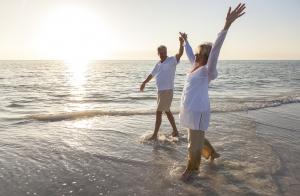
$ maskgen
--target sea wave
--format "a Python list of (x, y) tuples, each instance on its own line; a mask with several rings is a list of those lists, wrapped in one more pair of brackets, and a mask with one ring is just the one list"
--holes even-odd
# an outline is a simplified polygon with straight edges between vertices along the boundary
[(42, 121), (54, 121), (69, 120), (73, 119), (90, 117), (99, 116), (123, 116), (142, 115), (146, 115), (153, 114), (154, 111), (111, 111), (93, 110), (87, 110), (83, 111), (78, 111), (66, 112), (55, 114), (46, 114), (30, 115), (25, 118), (30, 119)]
[(23, 107), (25, 106), (20, 104), (14, 103), (10, 103), (12, 104), (7, 105), (7, 107), (13, 107), (11, 108), (19, 107)]
[(280, 106), (285, 104), (300, 103), (300, 97), (298, 96), (281, 96), (283, 97), (278, 97), (266, 100), (258, 100), (252, 101), (245, 99), (236, 100), (236, 103), (227, 104), (223, 104), (226, 106), (222, 107), (214, 107), (212, 108), (212, 112), (235, 112), (244, 111), (261, 109), (265, 108), (274, 107)]
[[(156, 112), (153, 110), (144, 110), (122, 111), (114, 111), (92, 110), (85, 110), (83, 111), (76, 111), (66, 112), (51, 114), (45, 114), (29, 115), (24, 118), (28, 119), (42, 121), (54, 121), (71, 120), (81, 118), (93, 117), (98, 116), (122, 116), (145, 115), (151, 115)], [(264, 108), (280, 106), (280, 105), (294, 103), (300, 103), (300, 97), (286, 97), (284, 98), (271, 100), (267, 101), (249, 102), (245, 102), (241, 104), (241, 102), (236, 106), (228, 105), (222, 108), (212, 108), (212, 113), (236, 112), (242, 111), (255, 110)], [(179, 109), (173, 111), (174, 115), (179, 113)]]

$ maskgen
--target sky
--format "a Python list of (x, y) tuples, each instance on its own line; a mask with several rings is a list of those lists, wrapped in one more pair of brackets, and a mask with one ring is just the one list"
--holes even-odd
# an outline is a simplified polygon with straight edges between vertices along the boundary
[[(213, 41), (224, 25), (227, 10), (230, 5), (235, 6), (241, 1), (233, 0), (0, 0), (0, 60), (36, 60), (65, 59), (82, 60), (89, 59), (136, 60), (152, 60), (158, 58), (156, 51), (157, 46), (163, 44), (167, 46), (169, 55), (175, 54), (179, 48), (178, 32), (182, 31), (187, 33), (191, 44), (194, 48), (203, 41)], [(220, 58), (227, 60), (259, 60), (300, 59), (300, 0), (243, 0), (247, 7), (246, 14), (232, 25), (227, 36)]]

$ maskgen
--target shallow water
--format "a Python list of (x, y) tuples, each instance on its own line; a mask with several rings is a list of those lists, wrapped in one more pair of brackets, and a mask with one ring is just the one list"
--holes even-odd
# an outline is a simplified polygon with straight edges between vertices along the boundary
[[(206, 135), (222, 156), (213, 165), (203, 159), (200, 173), (189, 183), (183, 183), (178, 179), (186, 164), (187, 138), (185, 130), (180, 125), (180, 137), (178, 141), (168, 135), (172, 131), (164, 115), (160, 140), (155, 143), (144, 141), (154, 128), (155, 89), (153, 81), (148, 85), (145, 93), (138, 93), (139, 84), (151, 69), (154, 61), (109, 61), (95, 62), (85, 67), (76, 67), (56, 61), (2, 61), (0, 77), (0, 162), (0, 195), (200, 195), (291, 195), (300, 190), (299, 169), (298, 163), (300, 159), (299, 104), (290, 104), (299, 102), (300, 61), (221, 61), (219, 65), (219, 78), (211, 84), (210, 91), (213, 112), (211, 125)], [(175, 97), (172, 108), (178, 114), (179, 99), (188, 65), (182, 62), (177, 69)], [(260, 111), (252, 109), (266, 108)], [(178, 123), (178, 115), (174, 116)], [(281, 105), (284, 107), (272, 107)]]

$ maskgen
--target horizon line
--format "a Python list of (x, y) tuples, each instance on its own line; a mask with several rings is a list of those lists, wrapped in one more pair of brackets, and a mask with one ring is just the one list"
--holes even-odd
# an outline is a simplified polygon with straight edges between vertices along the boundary
[[(221, 59), (218, 61), (300, 61), (300, 59)], [(91, 59), (93, 60), (88, 60), (89, 62), (96, 61), (156, 61), (160, 59)], [(67, 60), (59, 59), (0, 59), (0, 61), (65, 61)], [(188, 59), (183, 59), (180, 61), (188, 61)]]

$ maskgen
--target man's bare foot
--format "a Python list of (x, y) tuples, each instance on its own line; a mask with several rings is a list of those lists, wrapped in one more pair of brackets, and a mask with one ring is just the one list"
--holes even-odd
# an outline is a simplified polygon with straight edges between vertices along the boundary
[(213, 162), (214, 160), (215, 159), (220, 157), (220, 154), (216, 152), (212, 153), (210, 157), (210, 161)]
[(179, 132), (178, 131), (174, 131), (171, 133), (172, 137), (178, 137), (179, 136)]
[(157, 140), (157, 138), (158, 140), (157, 135), (153, 134), (150, 138), (147, 139), (150, 140)]
[(187, 169), (186, 168), (182, 175), (180, 179), (185, 182), (187, 182), (190, 178), (192, 175), (192, 171)]

